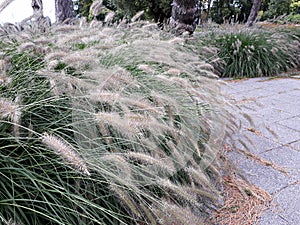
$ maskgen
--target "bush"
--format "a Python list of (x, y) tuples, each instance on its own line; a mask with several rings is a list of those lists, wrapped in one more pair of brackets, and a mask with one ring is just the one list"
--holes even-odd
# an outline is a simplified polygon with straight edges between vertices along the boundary
[(247, 77), (268, 76), (272, 76), (290, 69), (299, 68), (299, 38), (287, 31), (281, 30), (242, 30), (240, 31), (235, 31), (214, 33), (208, 43), (215, 46), (219, 49), (218, 56), (225, 61), (225, 66), (216, 68), (221, 77)]
[(262, 18), (263, 20), (267, 19), (270, 19), (275, 18), (279, 16), (285, 15), (290, 13), (290, 3), (292, 3), (288, 0), (270, 0), (269, 5), (268, 3), (268, 8), (266, 12), (265, 11)]
[(291, 14), (289, 15), (284, 19), (287, 21), (287, 22), (296, 24), (300, 24), (300, 14)]
[[(97, 1), (102, 3), (108, 10), (112, 10), (116, 13), (116, 17), (122, 18), (125, 17), (128, 19), (132, 17), (141, 11), (144, 11), (143, 17), (146, 19), (151, 20), (162, 23), (171, 16), (171, 1), (167, 0), (163, 0), (147, 1), (144, 0), (140, 1), (131, 0), (127, 1), (121, 0), (106, 0), (102, 1)], [(79, 10), (78, 12), (81, 16), (90, 17), (89, 13), (89, 9), (93, 2), (93, 0), (79, 0)], [(100, 6), (102, 4), (96, 4), (96, 8)], [(99, 16), (97, 19), (101, 19)]]
[(22, 224), (86, 224), (201, 224), (220, 199), (219, 185), (220, 167), (217, 156), (223, 139), (224, 123), (224, 112), (217, 82), (208, 64), (198, 60), (198, 56), (190, 49), (186, 50), (184, 41), (157, 30), (155, 25), (142, 22), (133, 24), (130, 28), (117, 28), (76, 26), (54, 26), (49, 33), (40, 34), (35, 32), (2, 35), (1, 45), (1, 60), (2, 70), (0, 82), (0, 183), (1, 187), (0, 200), (0, 218), (5, 225), (14, 222)]

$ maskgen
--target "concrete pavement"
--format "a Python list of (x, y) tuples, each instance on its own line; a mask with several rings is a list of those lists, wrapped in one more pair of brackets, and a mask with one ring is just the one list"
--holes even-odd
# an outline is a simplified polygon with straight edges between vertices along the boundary
[[(273, 196), (273, 202), (274, 207), (264, 213), (259, 221), (259, 225), (300, 225), (300, 76), (295, 76), (272, 79), (268, 78), (255, 78), (233, 81), (225, 81), (227, 85), (223, 89), (224, 94), (229, 102), (239, 107), (240, 111), (232, 110), (232, 113), (236, 119), (241, 121), (241, 128), (240, 132), (233, 135), (235, 146), (240, 149), (248, 151), (257, 155), (262, 159), (272, 162), (275, 166), (266, 166), (248, 158), (248, 157), (235, 151), (229, 152), (229, 156), (237, 165), (241, 170), (243, 175), (253, 184), (260, 187)], [(281, 169), (286, 171), (288, 174), (282, 173)]]

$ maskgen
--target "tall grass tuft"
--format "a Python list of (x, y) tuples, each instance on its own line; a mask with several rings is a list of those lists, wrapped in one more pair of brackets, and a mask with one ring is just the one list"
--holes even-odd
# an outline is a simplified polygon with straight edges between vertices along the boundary
[[(206, 62), (202, 62), (194, 51), (186, 46), (184, 41), (177, 44), (171, 35), (155, 29), (146, 22), (142, 21), (133, 23), (130, 27), (91, 27), (87, 25), (54, 26), (50, 32), (35, 35), (21, 33), (5, 35), (0, 46), (3, 58), (7, 63), (6, 75), (12, 80), (8, 84), (1, 83), (0, 104), (8, 106), (1, 109), (0, 138), (0, 184), (2, 188), (0, 200), (0, 219), (7, 224), (12, 222), (23, 224), (169, 224), (201, 224), (213, 208), (222, 201), (219, 189), (221, 166), (218, 160), (218, 155), (225, 131), (223, 101), (219, 91), (219, 83), (215, 78), (212, 67)], [(14, 112), (21, 109), (17, 136), (14, 130), (14, 123), (11, 119)], [(18, 101), (18, 96), (22, 96), (22, 102)]]
[[(288, 28), (279, 29), (273, 28), (247, 29), (243, 29), (232, 27), (226, 27), (226, 30), (220, 29), (199, 34), (195, 40), (192, 40), (192, 45), (200, 41), (196, 39), (201, 39), (202, 43), (200, 46), (204, 44), (218, 48), (216, 55), (221, 59), (216, 62), (212, 61), (212, 65), (214, 65), (217, 74), (221, 77), (233, 77), (238, 78), (249, 77), (276, 76), (277, 74), (291, 70), (299, 69), (300, 65), (300, 40), (296, 32)], [(198, 49), (198, 54), (202, 56), (202, 48)]]
[(242, 32), (234, 34), (228, 34), (216, 39), (216, 43), (220, 50), (219, 56), (225, 60), (226, 64), (224, 76), (246, 77), (269, 76), (275, 75), (281, 72), (284, 72), (291, 68), (299, 67), (299, 59), (297, 49), (299, 46), (299, 40), (293, 41), (288, 35), (277, 33), (272, 34), (265, 32), (259, 33)]

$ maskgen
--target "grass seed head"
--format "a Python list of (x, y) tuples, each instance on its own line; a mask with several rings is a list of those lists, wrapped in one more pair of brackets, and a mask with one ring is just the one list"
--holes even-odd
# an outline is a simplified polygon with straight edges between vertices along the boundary
[(46, 145), (51, 149), (55, 151), (55, 153), (63, 158), (80, 172), (84, 174), (85, 175), (90, 176), (90, 172), (88, 171), (88, 167), (86, 163), (73, 148), (68, 142), (62, 139), (50, 134), (44, 133), (41, 138), (42, 142)]

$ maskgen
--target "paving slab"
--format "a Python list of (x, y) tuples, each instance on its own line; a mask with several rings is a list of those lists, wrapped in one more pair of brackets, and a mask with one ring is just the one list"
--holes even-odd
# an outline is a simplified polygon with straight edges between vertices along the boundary
[[(282, 120), (277, 121), (277, 123), (284, 126), (289, 128), (300, 132), (300, 116), (296, 116), (291, 118), (286, 118)], [(299, 134), (299, 138), (300, 140), (300, 136)], [(300, 113), (300, 110), (299, 111)]]
[[(235, 151), (228, 152), (228, 156), (236, 165), (242, 175), (252, 183), (265, 190), (273, 196), (275, 207), (265, 212), (262, 216), (258, 224), (261, 225), (296, 225), (300, 224), (300, 79), (286, 77), (286, 78), (275, 79), (263, 78), (247, 79), (239, 81), (227, 81), (228, 85), (224, 89), (224, 95), (232, 104), (237, 106), (238, 110), (232, 108), (231, 112), (234, 118), (241, 123), (239, 131), (232, 135), (233, 146), (237, 149), (241, 149), (257, 155), (260, 159), (272, 162), (274, 166), (266, 166), (250, 157)], [(280, 168), (285, 169), (289, 174), (281, 173)], [(242, 115), (248, 114), (252, 121)]]
[(260, 156), (269, 161), (285, 169), (291, 177), (292, 179), (299, 180), (300, 182), (300, 152), (297, 151), (287, 146), (283, 146), (268, 150), (262, 153), (260, 153)]
[(300, 136), (300, 132), (296, 130), (277, 123), (272, 123), (266, 122), (265, 124), (261, 125), (260, 125), (256, 128), (260, 133), (261, 131), (262, 136), (273, 141), (282, 145), (286, 145), (294, 142), (299, 140)]
[(260, 219), (259, 224), (264, 225), (298, 225), (300, 221), (300, 183), (291, 183), (286, 187), (281, 190), (277, 193), (273, 195), (273, 203), (274, 207), (264, 213)]
[(271, 167), (263, 165), (239, 153), (235, 152), (229, 152), (228, 156), (238, 168), (238, 172), (251, 183), (263, 189), (269, 193), (269, 194), (273, 194), (281, 190), (287, 186), (294, 181), (292, 178), (281, 172)]
[(298, 141), (296, 141), (289, 144), (289, 146), (293, 149), (297, 151), (300, 151), (300, 140)]
[(298, 102), (295, 100), (286, 100), (291, 102), (280, 103), (276, 106), (274, 106), (271, 108), (279, 109), (283, 111), (284, 112), (290, 113), (291, 114), (295, 116), (299, 116), (300, 110), (299, 112), (300, 108), (300, 101)]
[(246, 151), (251, 151), (251, 153), (257, 154), (272, 150), (282, 146), (282, 145), (278, 143), (264, 137), (259, 134), (256, 134), (248, 130), (244, 130), (243, 132), (242, 130), (242, 134), (233, 134), (231, 138), (235, 148)]
[[(286, 112), (281, 109), (278, 109), (271, 106), (274, 104), (270, 103), (269, 102), (269, 107), (263, 107), (260, 111), (259, 109), (256, 113), (257, 116), (262, 118), (264, 121), (269, 122), (277, 122), (292, 118), (294, 117), (294, 115), (290, 113)], [(277, 104), (278, 104), (278, 102), (274, 103)]]

